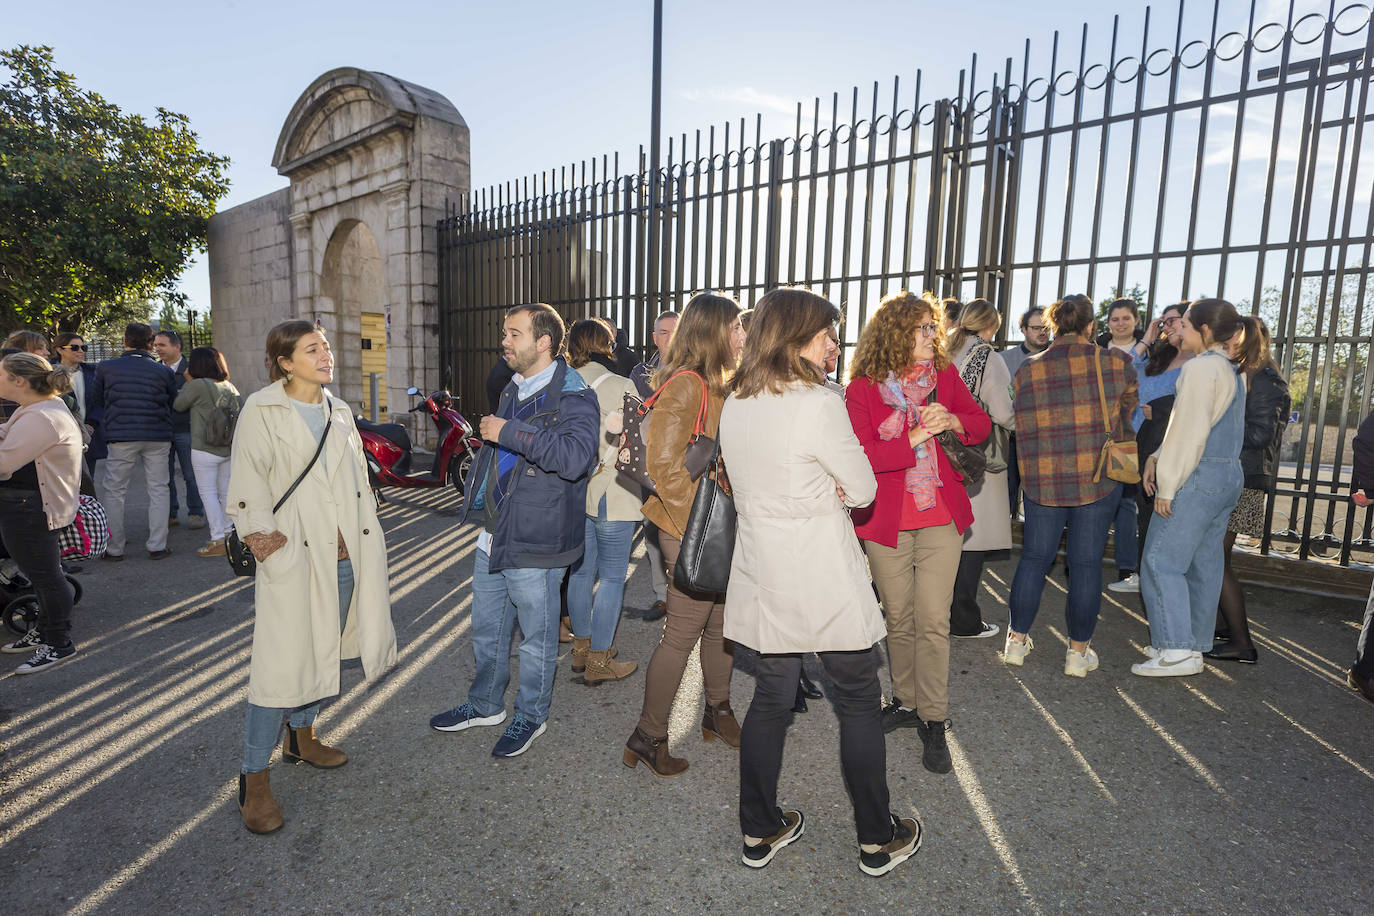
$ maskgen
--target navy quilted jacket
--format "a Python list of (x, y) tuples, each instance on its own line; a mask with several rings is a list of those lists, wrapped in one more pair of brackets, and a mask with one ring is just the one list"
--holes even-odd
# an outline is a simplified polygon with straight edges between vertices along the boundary
[(102, 429), (105, 442), (138, 441), (172, 442), (171, 406), (177, 392), (173, 373), (149, 352), (128, 350), (119, 357), (102, 361), (96, 367), (93, 400), (103, 406)]

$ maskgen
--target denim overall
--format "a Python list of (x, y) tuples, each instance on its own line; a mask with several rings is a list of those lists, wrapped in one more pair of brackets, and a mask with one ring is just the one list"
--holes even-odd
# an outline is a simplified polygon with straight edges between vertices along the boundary
[[(1229, 517), (1242, 491), (1244, 477), (1238, 457), (1243, 443), (1246, 393), (1243, 377), (1236, 375), (1236, 394), (1226, 411), (1210, 431), (1199, 463), (1176, 494), (1170, 518), (1154, 517), (1148, 530), (1141, 573), (1141, 587), (1150, 625), (1151, 645), (1158, 649), (1205, 651), (1211, 650), (1224, 563), (1223, 541)], [(1198, 358), (1225, 359), (1213, 351)]]

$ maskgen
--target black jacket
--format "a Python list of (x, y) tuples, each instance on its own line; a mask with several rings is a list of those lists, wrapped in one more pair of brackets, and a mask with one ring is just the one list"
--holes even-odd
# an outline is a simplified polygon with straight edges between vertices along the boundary
[(119, 357), (102, 361), (96, 367), (92, 398), (103, 407), (103, 432), (106, 443), (130, 441), (172, 442), (171, 406), (177, 392), (173, 373), (149, 352), (128, 350)]
[(1361, 423), (1353, 442), (1353, 467), (1352, 490), (1363, 489), (1368, 497), (1374, 500), (1374, 412), (1370, 413)]
[(1273, 484), (1277, 467), (1278, 450), (1291, 408), (1291, 399), (1287, 384), (1274, 368), (1270, 367), (1262, 370), (1250, 380), (1246, 403), (1244, 437), (1240, 458), (1246, 489), (1268, 490)]

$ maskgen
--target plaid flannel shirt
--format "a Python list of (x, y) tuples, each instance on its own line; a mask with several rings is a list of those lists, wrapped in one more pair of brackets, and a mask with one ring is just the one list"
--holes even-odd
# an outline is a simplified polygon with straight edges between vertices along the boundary
[(1025, 361), (1013, 380), (1017, 451), (1022, 487), (1029, 499), (1046, 506), (1080, 506), (1105, 498), (1117, 484), (1104, 474), (1096, 483), (1093, 479), (1106, 437), (1093, 360), (1100, 359), (1113, 440), (1132, 440), (1130, 416), (1137, 403), (1137, 378), (1128, 357), (1119, 351), (1108, 351), (1076, 339), (1057, 341), (1044, 352)]

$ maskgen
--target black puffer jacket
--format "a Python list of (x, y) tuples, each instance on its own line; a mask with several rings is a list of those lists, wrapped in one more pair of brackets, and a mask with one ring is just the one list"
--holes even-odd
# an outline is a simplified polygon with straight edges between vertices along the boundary
[(1278, 450), (1291, 408), (1291, 399), (1287, 384), (1274, 368), (1270, 367), (1260, 371), (1250, 380), (1246, 403), (1244, 437), (1240, 460), (1245, 479), (1244, 486), (1249, 489), (1267, 490), (1272, 486), (1277, 468)]
[(100, 362), (96, 367), (93, 400), (103, 406), (102, 428), (106, 442), (139, 441), (172, 442), (171, 406), (176, 397), (177, 389), (172, 371), (147, 352), (128, 350), (119, 357)]

